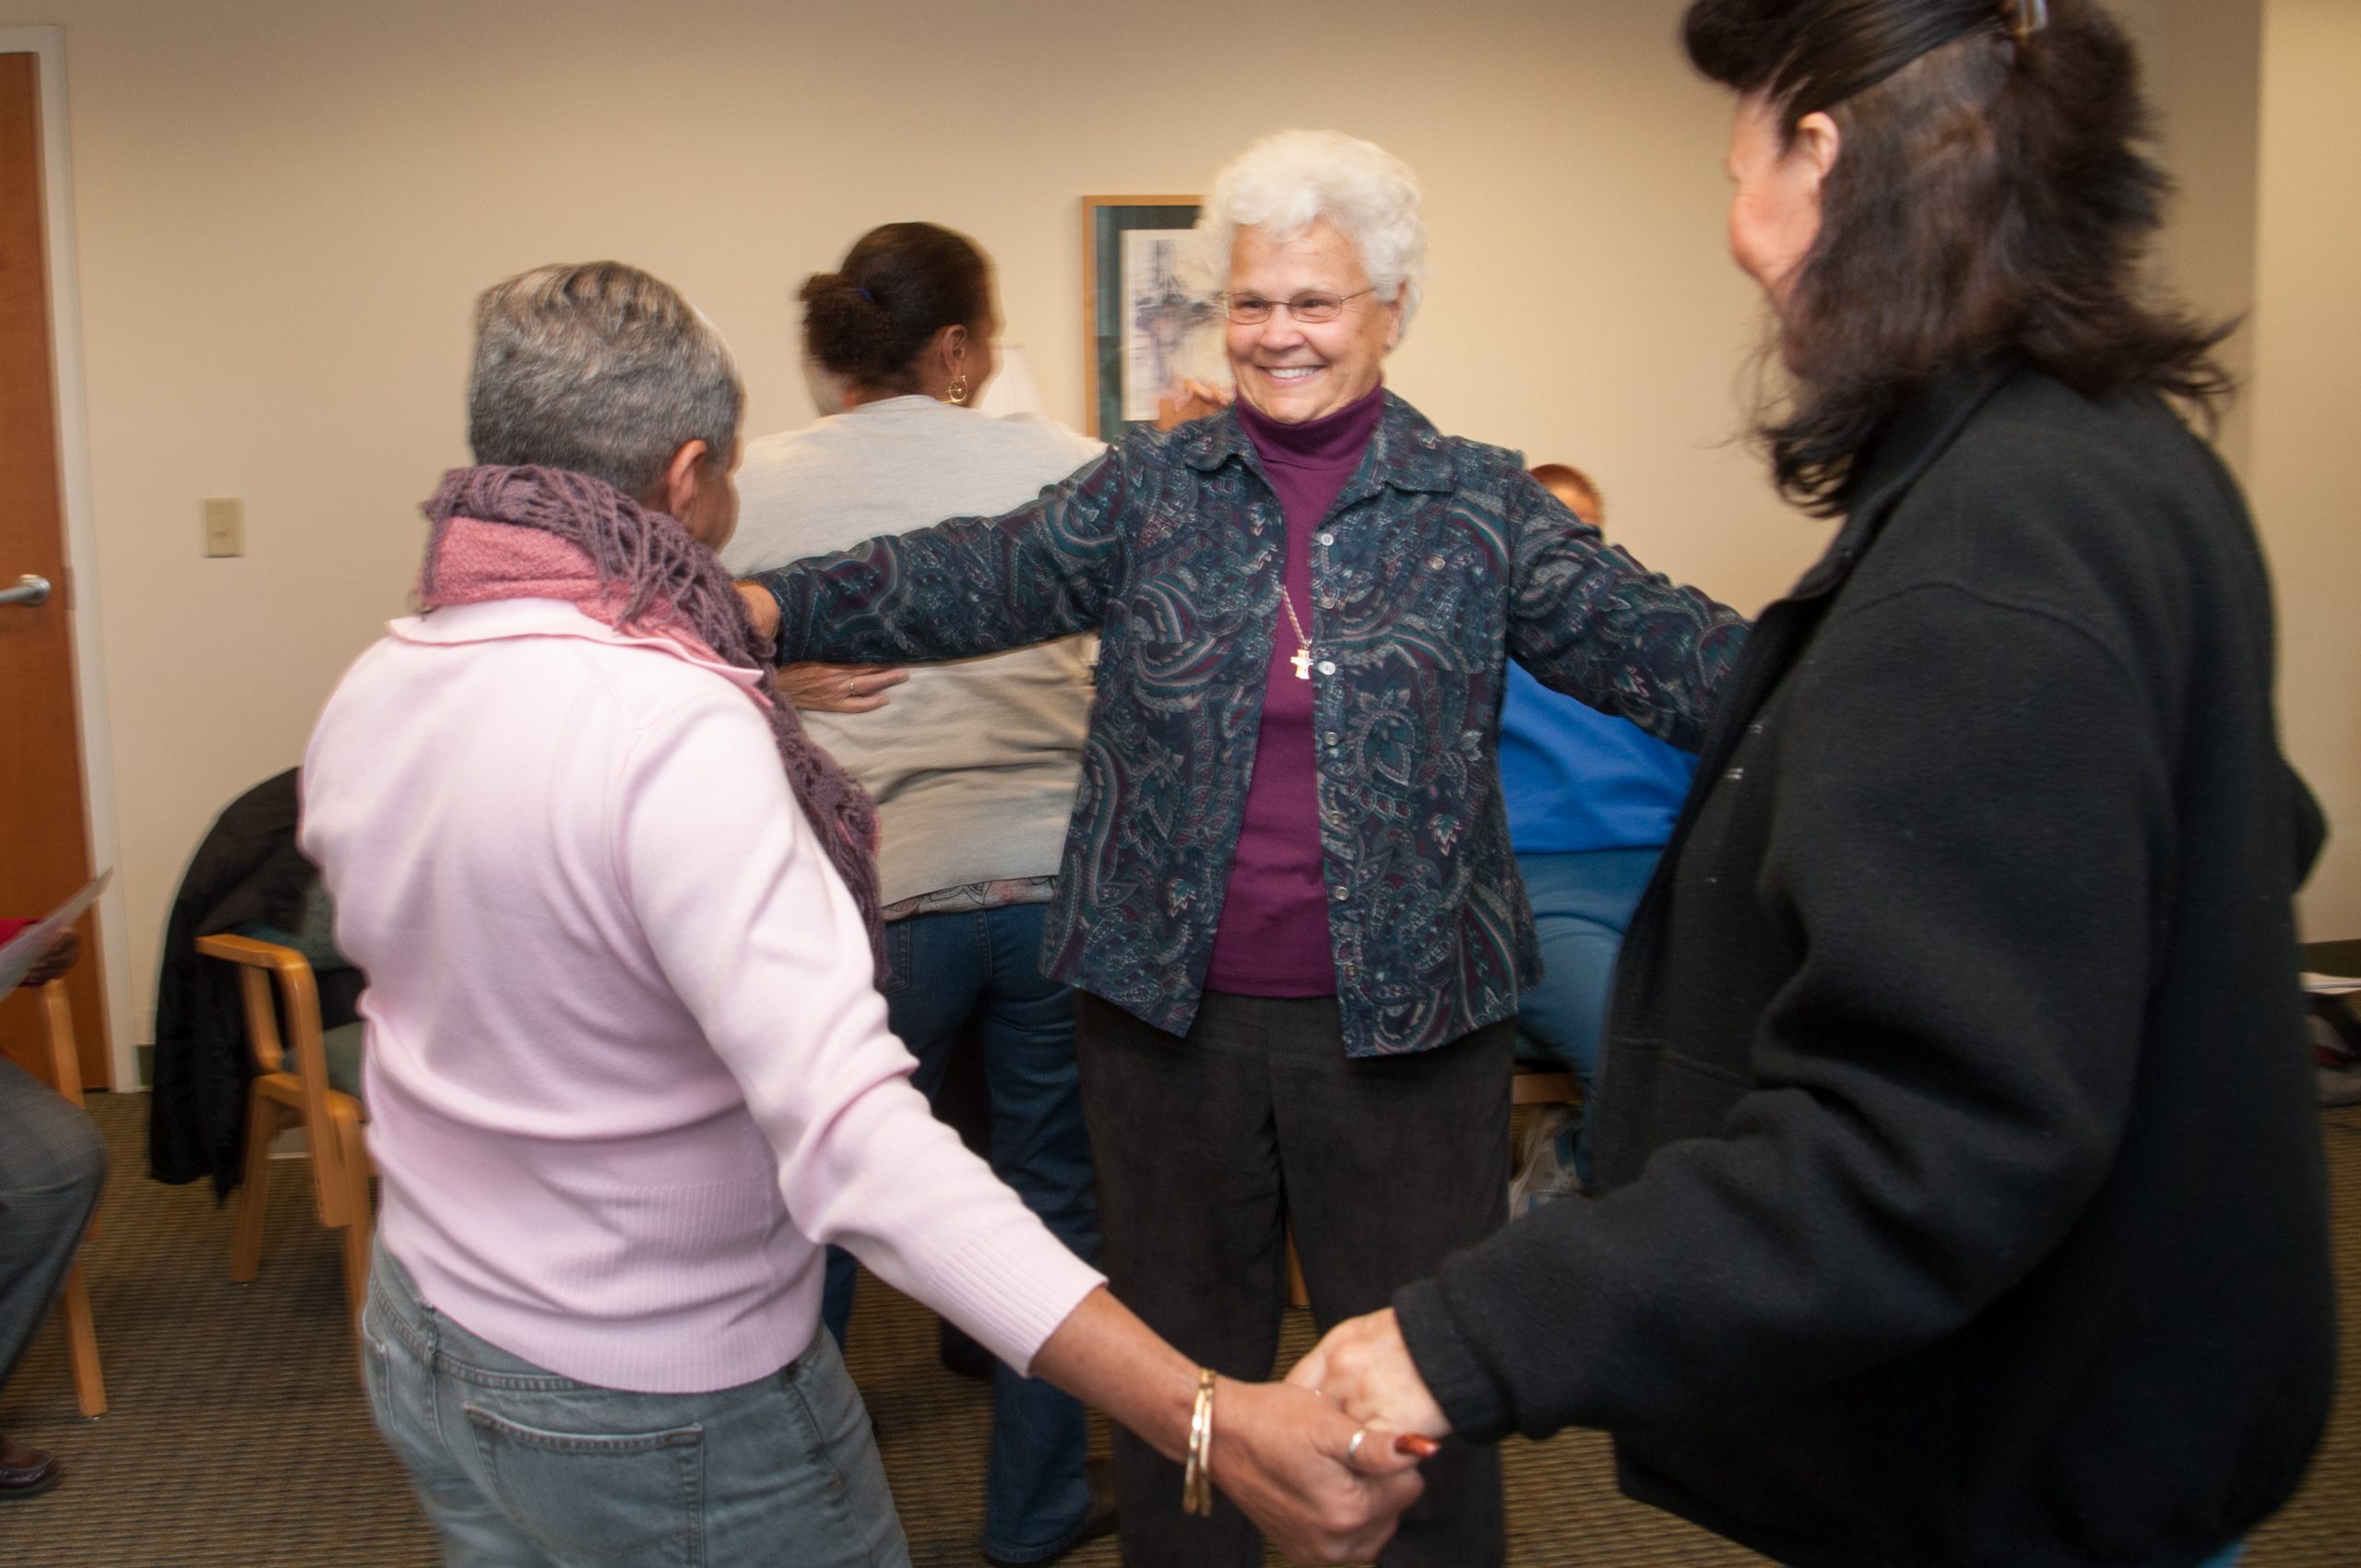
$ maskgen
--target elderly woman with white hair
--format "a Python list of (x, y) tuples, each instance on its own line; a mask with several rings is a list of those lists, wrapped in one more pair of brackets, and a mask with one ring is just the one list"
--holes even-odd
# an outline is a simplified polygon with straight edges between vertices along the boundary
[[(1226, 262), (1227, 350), (1239, 394), (1230, 410), (1169, 432), (1146, 432), (1005, 517), (957, 519), (769, 572), (741, 588), (780, 659), (912, 661), (966, 657), (1092, 628), (1103, 637), (1089, 743), (1045, 944), (1044, 969), (1078, 989), (1078, 1046), (1102, 1208), (1106, 1268), (1119, 1293), (1187, 1355), (1233, 1376), (1264, 1374), (1276, 1350), (1288, 1222), (1321, 1323), (1382, 1307), (1398, 1286), (1498, 1228), (1504, 1217), (1511, 1048), (1519, 988), (1537, 975), (1537, 949), (1511, 854), (1494, 755), (1505, 662), (1692, 750), (1745, 625), (1731, 611), (1643, 570), (1529, 479), (1514, 454), (1443, 435), (1382, 384), (1382, 367), (1418, 308), (1427, 255), (1417, 182), (1378, 147), (1333, 133), (1287, 132), (1253, 146), (1218, 177), (1201, 226), (1210, 259)], [(1185, 1516), (1178, 1471), (1146, 1446), (1119, 1438), (1118, 1489), (1126, 1560), (1136, 1568), (1260, 1562), (1256, 1532), (1225, 1504), (1208, 1520)], [(1498, 1563), (1504, 1551), (1496, 1455), (1447, 1443), (1382, 1563)]]

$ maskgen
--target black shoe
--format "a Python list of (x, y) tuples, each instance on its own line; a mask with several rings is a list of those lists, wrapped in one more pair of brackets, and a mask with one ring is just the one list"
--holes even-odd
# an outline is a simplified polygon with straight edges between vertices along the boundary
[(62, 1468), (53, 1455), (6, 1439), (0, 1439), (0, 1501), (31, 1497), (53, 1490), (62, 1479)]
[(1086, 1461), (1086, 1473), (1091, 1487), (1091, 1511), (1087, 1520), (1073, 1538), (1050, 1556), (1020, 1562), (996, 1556), (988, 1550), (982, 1551), (985, 1561), (995, 1568), (1039, 1568), (1061, 1562), (1081, 1547), (1116, 1533), (1119, 1524), (1112, 1482), (1111, 1461), (1095, 1457)]

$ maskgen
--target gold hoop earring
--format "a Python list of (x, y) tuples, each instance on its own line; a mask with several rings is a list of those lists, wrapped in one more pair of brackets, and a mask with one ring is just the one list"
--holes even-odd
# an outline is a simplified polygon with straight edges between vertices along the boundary
[(960, 371), (946, 389), (945, 399), (955, 405), (963, 405), (969, 392), (969, 384), (965, 373)]

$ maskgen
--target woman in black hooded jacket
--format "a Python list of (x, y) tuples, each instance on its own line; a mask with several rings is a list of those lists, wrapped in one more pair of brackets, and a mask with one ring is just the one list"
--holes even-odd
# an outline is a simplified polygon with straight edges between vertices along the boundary
[(2091, 0), (1698, 0), (1685, 21), (1693, 63), (1737, 93), (1732, 249), (1770, 299), (1793, 392), (1762, 429), (1781, 489), (1842, 525), (1826, 556), (1762, 616), (1725, 693), (1685, 814), (1624, 946), (1609, 1023), (1593, 1202), (1552, 1206), (1333, 1333), (1293, 1375), (1365, 1420), (1486, 1438), (1583, 1424), (1613, 1430), (1625, 1490), (1799, 1568), (2214, 1567), (2297, 1483), (2331, 1403), (2334, 1329), (2320, 1143), (2302, 1042), (2291, 898), (2321, 829), (2274, 736), (2271, 594), (2234, 481), (2182, 415), (2204, 416), (2225, 389), (2209, 332), (2141, 301), (2137, 277), (2165, 182), (2133, 147), (2145, 127), (2129, 45)]

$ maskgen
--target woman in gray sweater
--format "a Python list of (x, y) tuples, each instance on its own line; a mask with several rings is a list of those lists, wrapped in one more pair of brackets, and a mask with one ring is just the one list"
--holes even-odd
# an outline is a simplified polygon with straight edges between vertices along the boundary
[[(958, 1039), (979, 1041), (991, 1097), (993, 1170), (1061, 1239), (1086, 1259), (1097, 1252), (1097, 1219), (1077, 1081), (1071, 990), (1041, 975), (1042, 925), (1078, 780), (1091, 692), (1086, 636), (908, 671), (803, 664), (780, 671), (780, 690), (803, 708), (806, 729), (872, 793), (878, 810), (888, 1021), (918, 1060), (917, 1086), (934, 1099)], [(739, 577), (954, 516), (1008, 511), (1098, 455), (1101, 445), (1042, 417), (988, 418), (970, 406), (992, 373), (998, 324), (988, 261), (967, 238), (930, 223), (901, 222), (872, 230), (833, 271), (805, 282), (804, 350), (821, 385), (843, 406), (810, 427), (750, 442), (739, 476), (742, 518), (723, 562)], [(1088, 1437), (1082, 1406), (1051, 1385), (998, 1368), (983, 1547), (995, 1562), (1046, 1562), (1104, 1524), (1083, 1468)], [(849, 1256), (832, 1252), (824, 1317), (841, 1341), (850, 1313), (855, 1270)]]

